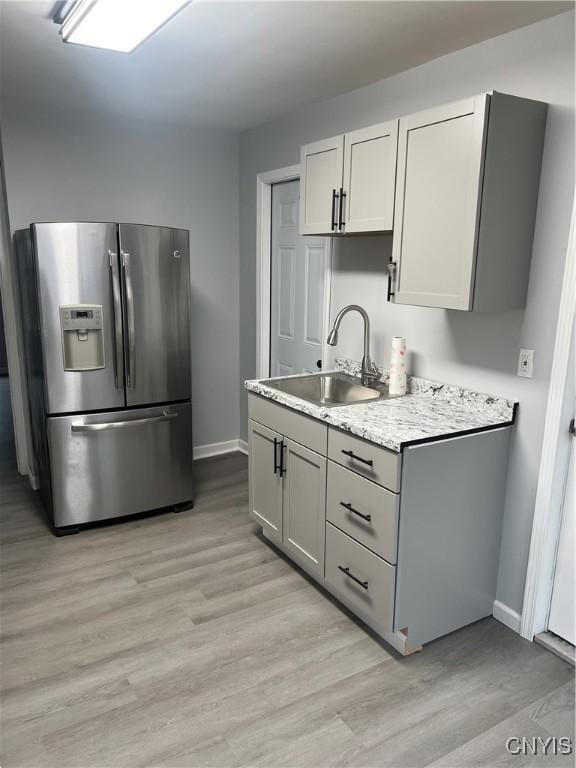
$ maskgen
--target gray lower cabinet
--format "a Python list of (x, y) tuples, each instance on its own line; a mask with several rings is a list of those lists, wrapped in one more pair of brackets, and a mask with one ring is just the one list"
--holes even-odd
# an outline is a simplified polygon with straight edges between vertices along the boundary
[(510, 427), (501, 428), (407, 447), (399, 454), (341, 431), (261, 397), (249, 393), (250, 515), (270, 540), (400, 653), (408, 654), (434, 639), (493, 613), (498, 568), (502, 514), (505, 494)]
[(307, 448), (291, 440), (285, 440), (283, 448), (284, 452), (283, 497), (283, 542), (288, 554), (308, 571), (320, 576), (324, 575), (326, 480), (327, 459)]
[(249, 505), (251, 518), (260, 525), (267, 538), (284, 549), (291, 558), (312, 575), (323, 578), (324, 574), (326, 483), (327, 458), (255, 421), (249, 420)]
[(249, 501), (250, 515), (264, 530), (268, 538), (275, 542), (282, 542), (282, 493), (283, 487), (282, 478), (277, 469), (276, 460), (279, 435), (265, 426), (250, 420), (248, 437), (250, 462), (249, 477)]

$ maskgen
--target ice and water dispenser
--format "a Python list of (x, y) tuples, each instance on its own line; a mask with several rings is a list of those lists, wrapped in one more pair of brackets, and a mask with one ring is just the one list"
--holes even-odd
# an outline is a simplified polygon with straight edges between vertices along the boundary
[(67, 371), (87, 371), (105, 368), (102, 311), (102, 305), (83, 304), (79, 305), (60, 306), (60, 319), (61, 325), (64, 368)]

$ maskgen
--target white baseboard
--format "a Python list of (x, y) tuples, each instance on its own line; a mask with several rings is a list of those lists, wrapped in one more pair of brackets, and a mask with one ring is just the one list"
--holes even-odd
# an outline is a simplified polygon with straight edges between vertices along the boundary
[(241, 452), (247, 455), (247, 445), (246, 441), (239, 439), (235, 439), (226, 441), (203, 445), (194, 447), (193, 452), (193, 459), (197, 460), (222, 455), (234, 452)]
[(521, 621), (521, 615), (503, 603), (497, 600), (495, 600), (493, 604), (493, 617), (517, 633), (520, 633)]

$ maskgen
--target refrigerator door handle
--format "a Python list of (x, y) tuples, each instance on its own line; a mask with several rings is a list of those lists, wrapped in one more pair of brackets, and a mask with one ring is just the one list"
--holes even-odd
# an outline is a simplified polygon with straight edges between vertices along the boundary
[(72, 423), (71, 428), (71, 433), (91, 432), (102, 431), (149, 424), (172, 420), (178, 418), (178, 413), (174, 412), (170, 412), (163, 411), (162, 414), (150, 417), (136, 419), (93, 424), (77, 423)]
[(116, 252), (109, 250), (109, 263), (111, 274), (112, 283), (113, 305), (114, 341), (114, 361), (115, 385), (117, 389), (124, 389), (122, 370), (123, 370), (123, 359), (122, 352), (123, 348), (122, 331), (122, 316), (120, 292), (120, 285), (118, 265), (118, 256)]
[(127, 384), (128, 388), (135, 388), (135, 341), (134, 337), (135, 331), (134, 304), (134, 298), (130, 268), (130, 254), (121, 250), (124, 285), (124, 291), (126, 299), (127, 317), (128, 347)]

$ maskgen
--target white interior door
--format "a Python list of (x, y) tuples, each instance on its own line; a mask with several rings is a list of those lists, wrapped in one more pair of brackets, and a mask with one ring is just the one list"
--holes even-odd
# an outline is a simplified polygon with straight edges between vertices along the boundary
[(576, 476), (574, 470), (575, 454), (574, 437), (572, 442), (566, 483), (559, 542), (548, 629), (572, 644), (576, 646), (575, 617), (575, 604), (576, 600), (575, 587), (576, 576), (575, 569), (576, 528), (575, 521), (575, 488)]
[(320, 236), (303, 236), (299, 234), (299, 179), (272, 185), (271, 283), (270, 376), (281, 376), (300, 373), (315, 373), (321, 368), (324, 330), (326, 282), (328, 251), (328, 239)]

